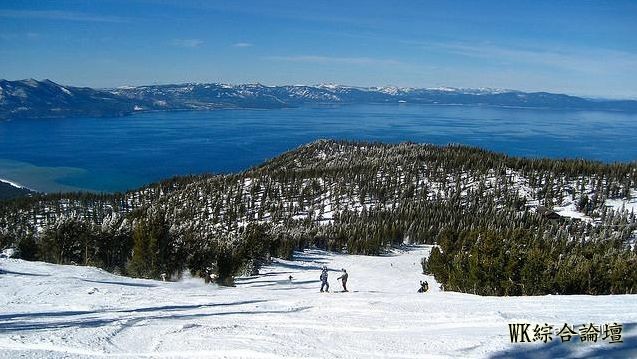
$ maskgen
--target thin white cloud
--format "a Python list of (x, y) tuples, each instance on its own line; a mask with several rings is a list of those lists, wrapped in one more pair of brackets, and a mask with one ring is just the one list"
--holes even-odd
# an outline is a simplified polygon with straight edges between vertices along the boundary
[(36, 39), (40, 37), (40, 33), (28, 32), (26, 33), (4, 33), (0, 34), (0, 40), (8, 40), (6, 41), (13, 40)]
[(234, 47), (239, 48), (243, 48), (252, 47), (253, 45), (252, 43), (244, 42), (237, 42), (239, 43), (235, 43), (231, 46)]
[[(428, 54), (436, 53), (443, 54), (445, 60), (452, 56), (463, 57), (462, 62), (454, 61), (449, 64), (436, 62), (441, 68), (425, 77), (448, 86), (465, 87), (490, 87), (511, 88), (527, 91), (546, 91), (564, 93), (581, 96), (588, 96), (610, 98), (636, 98), (637, 94), (634, 88), (634, 70), (637, 66), (637, 53), (604, 48), (596, 48), (580, 46), (558, 46), (554, 44), (526, 44), (522, 46), (503, 45), (486, 42), (453, 42), (447, 43), (407, 40), (398, 40), (403, 44), (416, 46)], [(422, 57), (427, 60), (427, 56)]]
[(38, 19), (55, 20), (68, 21), (91, 22), (120, 23), (129, 22), (130, 19), (120, 17), (96, 15), (84, 13), (52, 10), (0, 10), (0, 17), (8, 18), (31, 19)]
[(173, 46), (188, 48), (196, 48), (201, 46), (204, 42), (203, 40), (197, 39), (174, 39), (169, 43)]
[(524, 64), (534, 65), (575, 72), (593, 74), (600, 74), (615, 72), (619, 69), (633, 69), (637, 67), (637, 54), (623, 51), (606, 49), (564, 48), (559, 50), (530, 48), (518, 48), (501, 46), (488, 43), (478, 44), (456, 43), (420, 43), (424, 48), (435, 49), (452, 54), (468, 57), (487, 59), (508, 65)]
[(294, 56), (269, 56), (265, 57), (265, 60), (307, 63), (330, 64), (339, 64), (362, 65), (400, 65), (403, 64), (399, 61), (391, 59), (382, 59), (366, 57), (337, 57), (327, 56), (305, 55), (296, 55)]

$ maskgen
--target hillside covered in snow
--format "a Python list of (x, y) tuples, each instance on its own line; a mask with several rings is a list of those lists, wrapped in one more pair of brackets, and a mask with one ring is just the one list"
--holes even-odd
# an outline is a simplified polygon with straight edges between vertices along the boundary
[[(381, 256), (365, 256), (338, 254), (313, 249), (294, 253), (293, 261), (277, 259), (261, 269), (258, 275), (237, 277), (236, 288), (205, 284), (200, 280), (186, 277), (175, 283), (115, 276), (97, 268), (0, 259), (0, 358), (170, 357), (175, 358), (450, 358), (583, 358), (627, 358), (637, 356), (637, 295), (581, 296), (488, 297), (441, 291), (432, 277), (420, 274), (419, 261), (431, 251), (431, 246), (404, 246)], [(620, 344), (602, 332), (593, 340), (581, 340), (580, 329), (591, 324), (602, 331), (617, 324), (622, 327)], [(509, 324), (528, 323), (530, 343), (511, 343)], [(330, 293), (320, 293), (318, 277), (322, 266), (329, 267)], [(348, 293), (342, 293), (337, 279), (342, 267), (349, 271)], [(539, 337), (533, 342), (535, 325), (553, 327), (545, 342)], [(557, 334), (565, 323), (577, 334), (565, 342)], [(415, 292), (421, 279), (429, 281), (430, 291), (424, 294)]]
[(318, 141), (289, 152), (240, 174), (179, 177), (122, 194), (73, 193), (45, 195), (0, 202), (0, 247), (14, 248), (21, 258), (98, 266), (112, 272), (147, 278), (159, 278), (162, 272), (175, 279), (187, 272), (203, 278), (214, 272), (222, 283), (231, 284), (236, 275), (254, 273), (274, 257), (290, 258), (294, 250), (315, 247), (342, 253), (378, 255), (402, 243), (438, 244), (429, 261), (421, 264), (423, 270), (434, 275), (449, 290), (488, 295), (586, 294), (637, 293), (637, 283), (636, 220), (637, 170), (635, 164), (607, 164), (582, 160), (559, 160), (514, 158), (470, 147), (421, 145), (409, 143), (394, 145), (330, 141)]

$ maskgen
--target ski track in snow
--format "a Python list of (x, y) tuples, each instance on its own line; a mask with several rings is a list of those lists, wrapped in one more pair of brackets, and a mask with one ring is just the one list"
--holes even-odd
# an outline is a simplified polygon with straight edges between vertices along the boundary
[[(188, 278), (178, 282), (163, 282), (120, 277), (92, 267), (65, 266), (0, 258), (0, 358), (83, 358), (87, 357), (268, 358), (291, 357), (325, 358), (520, 357), (637, 357), (637, 295), (587, 296), (489, 297), (441, 291), (432, 277), (421, 274), (420, 259), (429, 253), (431, 246), (413, 246), (379, 257), (353, 256), (309, 250), (295, 254), (295, 261), (276, 260), (272, 265), (262, 268), (258, 276), (238, 278), (234, 288), (205, 285), (201, 280)], [(610, 344), (606, 341), (589, 344), (575, 337), (571, 343), (561, 343), (556, 335), (550, 343), (510, 344), (508, 324), (517, 322), (560, 326), (566, 323), (578, 326), (585, 323), (603, 324), (616, 322), (624, 324), (623, 344)], [(330, 293), (319, 293), (319, 274), (323, 264), (330, 269)], [(341, 293), (340, 283), (336, 281), (342, 267), (349, 272), (349, 293)], [(431, 290), (424, 294), (416, 293), (419, 281), (427, 279)]]

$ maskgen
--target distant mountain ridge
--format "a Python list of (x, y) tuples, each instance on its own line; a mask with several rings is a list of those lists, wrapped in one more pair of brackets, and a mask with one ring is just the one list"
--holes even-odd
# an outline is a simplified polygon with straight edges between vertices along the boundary
[(91, 116), (102, 117), (122, 116), (141, 111), (194, 110), (210, 110), (224, 108), (245, 108), (268, 109), (324, 104), (391, 104), (402, 103), (456, 105), (474, 105), (585, 110), (637, 112), (637, 100), (596, 100), (573, 96), (543, 92), (524, 92), (512, 90), (492, 89), (423, 88), (377, 87), (359, 87), (325, 84), (313, 86), (300, 85), (268, 86), (257, 84), (232, 85), (215, 83), (193, 83), (124, 87), (110, 89), (64, 86), (49, 80), (40, 81), (28, 79), (16, 81), (0, 80), (0, 119), (35, 118), (53, 118)]
[(63, 86), (48, 80), (38, 81), (30, 79), (17, 81), (0, 80), (0, 119), (25, 118), (46, 118), (92, 116), (120, 116), (132, 113), (135, 105), (133, 101), (114, 94), (108, 91), (77, 87)]

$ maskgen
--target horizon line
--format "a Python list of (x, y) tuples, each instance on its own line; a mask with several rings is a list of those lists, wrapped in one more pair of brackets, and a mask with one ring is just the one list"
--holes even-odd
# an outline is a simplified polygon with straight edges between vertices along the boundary
[(235, 83), (231, 82), (203, 82), (195, 81), (173, 82), (157, 83), (137, 85), (122, 85), (111, 87), (107, 86), (103, 87), (74, 85), (70, 84), (63, 84), (49, 78), (44, 78), (40, 80), (31, 77), (14, 80), (8, 80), (0, 77), (0, 81), (19, 82), (32, 80), (39, 82), (50, 81), (60, 86), (82, 88), (89, 88), (97, 90), (112, 90), (130, 88), (157, 86), (184, 85), (203, 85), (210, 84), (234, 86), (249, 85), (260, 85), (264, 87), (283, 87), (287, 86), (298, 87), (325, 87), (329, 86), (345, 88), (366, 89), (372, 89), (393, 88), (401, 90), (440, 90), (444, 89), (455, 90), (488, 90), (499, 91), (503, 93), (525, 93), (529, 94), (538, 93), (546, 93), (556, 95), (563, 95), (592, 100), (631, 101), (637, 101), (637, 97), (610, 97), (586, 95), (579, 95), (563, 92), (553, 92), (549, 90), (520, 90), (507, 88), (489, 87), (460, 87), (441, 85), (430, 87), (398, 86), (388, 84), (384, 85), (364, 86), (340, 84), (342, 83), (327, 82), (308, 84), (299, 83), (295, 84), (265, 84), (258, 81), (256, 82)]

